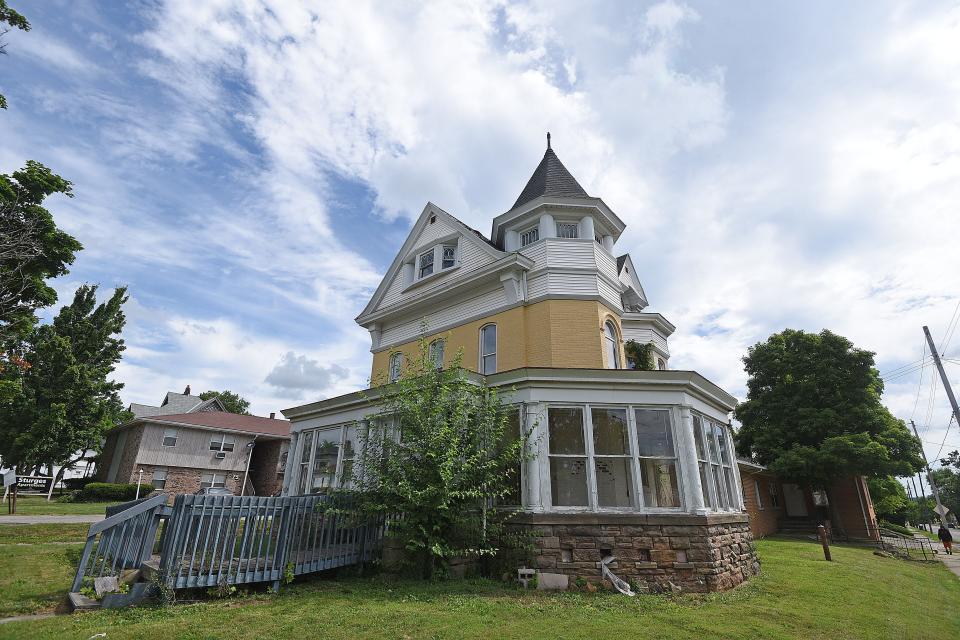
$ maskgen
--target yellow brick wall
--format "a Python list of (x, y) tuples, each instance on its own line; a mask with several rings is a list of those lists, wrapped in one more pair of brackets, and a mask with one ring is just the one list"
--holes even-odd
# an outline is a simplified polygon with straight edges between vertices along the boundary
[[(604, 320), (611, 318), (620, 332), (619, 315), (601, 303), (581, 300), (547, 300), (527, 306), (518, 307), (443, 331), (426, 335), (427, 342), (440, 338), (446, 338), (445, 365), (450, 365), (459, 349), (463, 350), (462, 367), (476, 371), (479, 364), (479, 331), (482, 326), (492, 322), (497, 324), (497, 371), (503, 371), (523, 367), (604, 368), (605, 360), (602, 330)], [(383, 382), (386, 378), (390, 354), (399, 351), (408, 359), (417, 359), (418, 341), (412, 341), (393, 348), (374, 353), (371, 379), (374, 384)], [(621, 339), (620, 352), (621, 363), (625, 362)]]

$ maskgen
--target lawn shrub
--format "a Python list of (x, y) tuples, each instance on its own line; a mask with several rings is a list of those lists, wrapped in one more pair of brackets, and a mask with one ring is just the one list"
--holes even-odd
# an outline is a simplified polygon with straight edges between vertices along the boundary
[(94, 482), (93, 478), (85, 477), (87, 478), (68, 478), (63, 480), (63, 484), (66, 490), (71, 491), (78, 491), (84, 489), (89, 484)]
[(57, 497), (56, 501), (59, 503), (73, 503), (82, 501), (80, 498), (81, 491), (77, 490), (68, 491)]
[(897, 533), (912, 537), (913, 534), (910, 530), (903, 526), (886, 521), (880, 521), (880, 527), (888, 529)]
[[(86, 502), (113, 501), (127, 501), (134, 500), (137, 494), (137, 484), (104, 483), (100, 482), (93, 482), (86, 485), (79, 494), (79, 501)], [(152, 489), (151, 485), (140, 485), (140, 495), (145, 497)]]

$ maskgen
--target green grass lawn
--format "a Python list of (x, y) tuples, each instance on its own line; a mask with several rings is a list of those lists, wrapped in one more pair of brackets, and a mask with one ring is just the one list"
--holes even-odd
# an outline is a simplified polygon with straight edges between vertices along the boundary
[(82, 545), (44, 544), (20, 545), (0, 544), (0, 618), (55, 609), (64, 600), (79, 558)]
[[(48, 502), (44, 496), (31, 496), (18, 496), (17, 503), (17, 515), (63, 515), (96, 514), (103, 515), (107, 506), (118, 504), (117, 502), (69, 503), (58, 503), (55, 499)], [(0, 521), (8, 515), (8, 507), (5, 500), (0, 506)]]
[(85, 542), (90, 524), (56, 524), (24, 525), (4, 524), (0, 523), (0, 545), (9, 544), (36, 544), (56, 542), (74, 542), (81, 543)]
[[(802, 540), (772, 538), (757, 542), (764, 574), (732, 592), (702, 596), (643, 596), (631, 599), (615, 594), (547, 594), (525, 592), (487, 581), (434, 583), (352, 578), (336, 580), (314, 578), (285, 587), (280, 597), (265, 594), (175, 607), (107, 611), (0, 625), (0, 638), (87, 638), (99, 632), (112, 639), (172, 637), (236, 639), (274, 637), (362, 638), (662, 638), (940, 638), (960, 637), (960, 581), (940, 564), (921, 564), (873, 556), (871, 549), (837, 545), (832, 548), (834, 563), (824, 562), (819, 544)], [(36, 583), (38, 593), (53, 593), (56, 579), (65, 591), (71, 567), (65, 565), (69, 549), (46, 550), (53, 567), (50, 580)], [(3, 599), (7, 611), (18, 608), (16, 597), (28, 603), (39, 601), (28, 585)], [(10, 578), (1, 578), (0, 590), (6, 591)], [(4, 560), (2, 572), (11, 570)]]

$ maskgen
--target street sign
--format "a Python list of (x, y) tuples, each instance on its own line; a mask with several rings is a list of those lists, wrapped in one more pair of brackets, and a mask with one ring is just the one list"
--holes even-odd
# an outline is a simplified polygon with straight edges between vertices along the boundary
[(17, 478), (16, 485), (19, 493), (40, 493), (45, 494), (49, 491), (53, 478), (48, 476), (21, 476)]
[(946, 516), (946, 515), (949, 511), (949, 509), (941, 504), (942, 505), (938, 505), (933, 509), (938, 515), (942, 516)]
[(3, 473), (3, 484), (4, 488), (17, 484), (17, 476), (15, 470), (10, 470)]

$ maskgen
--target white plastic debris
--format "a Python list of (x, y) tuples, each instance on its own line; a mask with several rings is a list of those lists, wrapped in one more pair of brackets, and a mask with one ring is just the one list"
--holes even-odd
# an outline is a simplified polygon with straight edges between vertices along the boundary
[(616, 559), (613, 555), (602, 558), (601, 567), (602, 576), (610, 581), (613, 585), (620, 593), (631, 597), (635, 596), (635, 594), (630, 587), (629, 583), (619, 578), (609, 569), (608, 565)]

